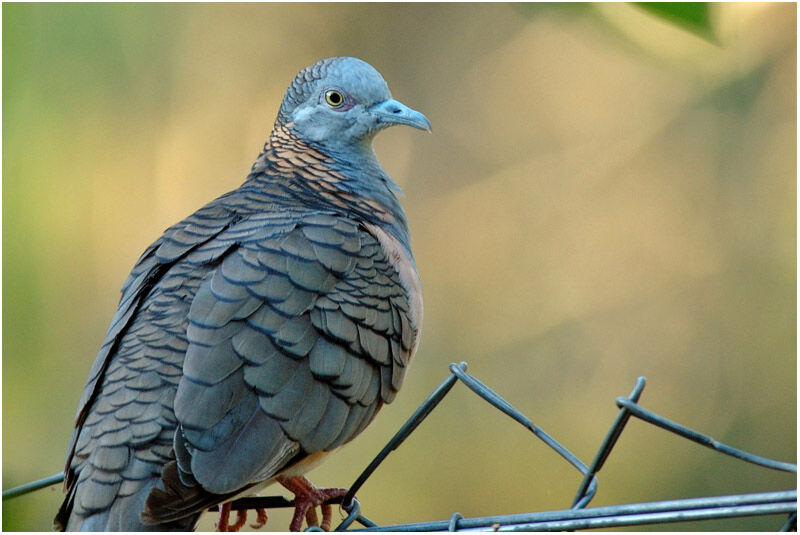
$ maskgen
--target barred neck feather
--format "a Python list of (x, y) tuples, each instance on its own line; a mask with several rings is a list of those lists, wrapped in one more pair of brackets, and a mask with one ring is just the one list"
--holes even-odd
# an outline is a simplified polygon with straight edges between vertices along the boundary
[(285, 125), (278, 122), (251, 170), (243, 187), (255, 187), (261, 190), (276, 202), (300, 203), (309, 207), (329, 210), (384, 227), (395, 236), (410, 255), (410, 239), (406, 216), (395, 194), (401, 190), (381, 167), (369, 145), (344, 154), (314, 146), (302, 140), (291, 131), (291, 123)]

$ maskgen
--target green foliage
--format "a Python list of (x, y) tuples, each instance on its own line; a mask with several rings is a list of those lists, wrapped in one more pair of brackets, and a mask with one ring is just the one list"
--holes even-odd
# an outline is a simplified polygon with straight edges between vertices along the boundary
[(710, 13), (710, 6), (708, 2), (636, 2), (635, 5), (684, 29), (710, 40), (714, 40), (713, 28)]

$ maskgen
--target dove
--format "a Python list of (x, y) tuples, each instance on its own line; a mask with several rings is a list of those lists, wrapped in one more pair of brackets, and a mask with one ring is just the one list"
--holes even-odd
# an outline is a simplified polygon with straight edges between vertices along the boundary
[[(288, 87), (269, 137), (242, 186), (217, 198), (173, 226), (143, 252), (122, 287), (121, 298), (80, 399), (65, 466), (65, 499), (55, 518), (55, 528), (70, 531), (192, 531), (204, 510), (219, 506), (219, 530), (240, 528), (247, 517), (229, 523), (230, 502), (277, 482), (296, 495), (290, 530), (299, 530), (305, 518), (314, 523), (315, 507), (346, 492), (342, 489), (317, 489), (303, 475), (364, 430), (382, 407), (396, 397), (419, 343), (423, 312), (420, 279), (411, 250), (409, 224), (397, 196), (401, 191), (379, 164), (371, 143), (378, 132), (398, 124), (431, 131), (427, 117), (393, 98), (381, 74), (366, 62), (350, 56), (324, 59), (300, 71)], [(330, 525), (330, 505), (322, 505), (324, 529)], [(267, 519), (259, 510), (258, 525)]]

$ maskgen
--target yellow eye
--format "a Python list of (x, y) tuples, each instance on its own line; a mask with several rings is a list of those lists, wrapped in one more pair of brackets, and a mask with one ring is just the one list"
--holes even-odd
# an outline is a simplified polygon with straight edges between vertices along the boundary
[(344, 97), (339, 91), (331, 89), (325, 92), (325, 99), (328, 104), (335, 108), (341, 107), (344, 102)]

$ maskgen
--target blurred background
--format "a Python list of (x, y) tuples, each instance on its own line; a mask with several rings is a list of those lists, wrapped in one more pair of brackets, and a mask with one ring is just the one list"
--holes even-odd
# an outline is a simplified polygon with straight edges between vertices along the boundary
[[(285, 89), (298, 70), (326, 56), (353, 55), (370, 62), (383, 74), (397, 99), (425, 113), (435, 127), (432, 136), (401, 127), (379, 135), (375, 148), (385, 168), (403, 188), (426, 300), (422, 343), (402, 393), (359, 438), (309, 476), (317, 485), (348, 486), (420, 402), (447, 376), (449, 362), (467, 361), (471, 371), (588, 463), (617, 412), (614, 397), (629, 393), (638, 375), (648, 377), (642, 405), (733, 446), (785, 461), (796, 462), (796, 6), (792, 4), (715, 4), (710, 7), (710, 31), (673, 23), (633, 5), (380, 4), (268, 5), (3, 4), (3, 395), (3, 489), (61, 471), (78, 398), (118, 300), (119, 287), (139, 255), (165, 228), (242, 182), (269, 132)], [(575, 471), (523, 429), (459, 386), (358, 493), (366, 515), (380, 524), (502, 514), (568, 507), (580, 479)], [(603, 470), (595, 505), (795, 488), (795, 477), (743, 464), (633, 421)], [(63, 494), (55, 487), (3, 504), (3, 530), (48, 530)], [(648, 529), (778, 529), (783, 518), (764, 517)], [(286, 530), (289, 512), (273, 512), (267, 530)], [(214, 519), (208, 514), (200, 528), (212, 529)]]

